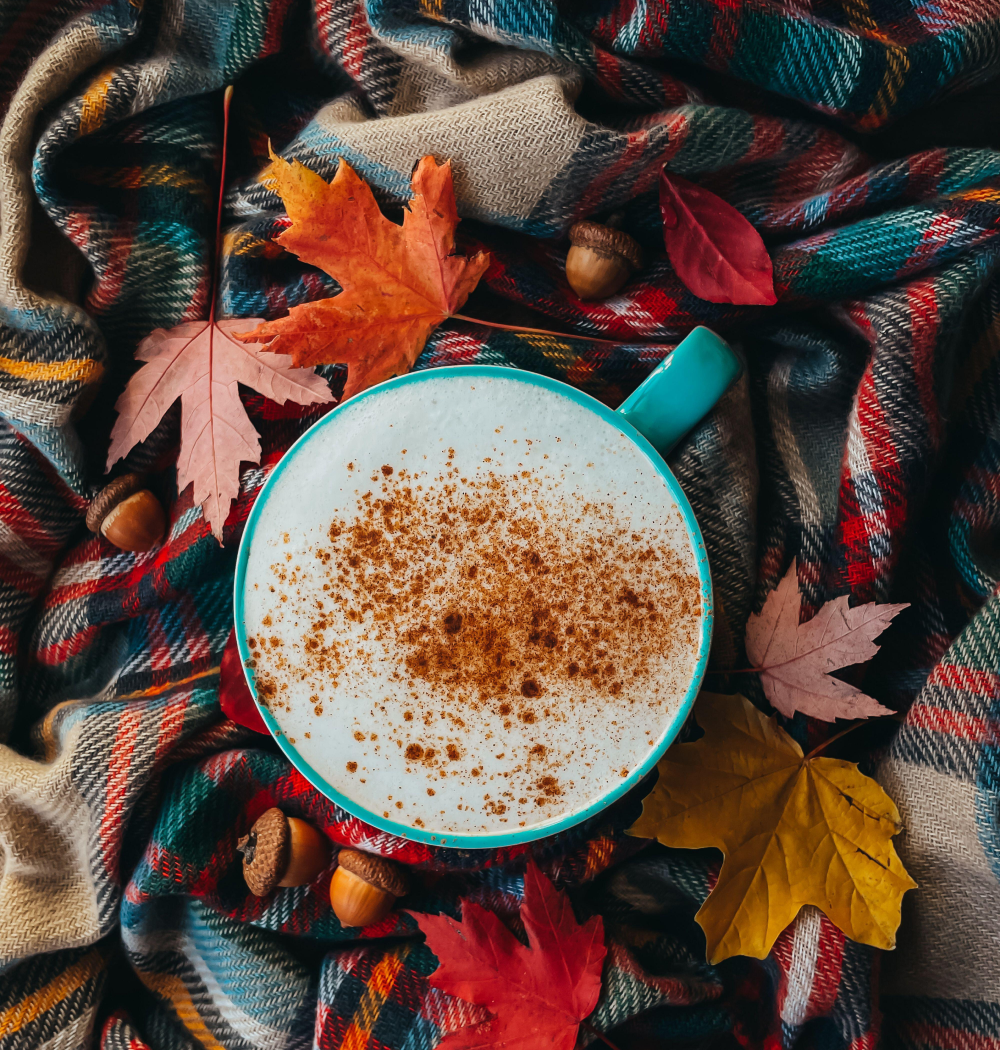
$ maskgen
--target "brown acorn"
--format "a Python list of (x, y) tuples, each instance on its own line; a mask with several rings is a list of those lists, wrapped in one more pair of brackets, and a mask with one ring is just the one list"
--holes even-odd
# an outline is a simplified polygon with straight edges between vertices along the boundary
[(406, 895), (410, 884), (403, 868), (381, 857), (349, 849), (341, 849), (338, 856), (338, 865), (331, 880), (330, 891), (331, 904), (337, 917), (345, 927), (364, 927), (380, 921), (389, 913), (398, 898)]
[(265, 896), (276, 888), (309, 884), (328, 866), (331, 846), (325, 836), (309, 823), (298, 818), (286, 816), (280, 809), (273, 807), (262, 814), (254, 824), (248, 834), (239, 840), (237, 848), (243, 855), (243, 873), (248, 887), (255, 896)]
[(640, 245), (630, 236), (622, 231), (599, 223), (584, 221), (575, 224), (569, 231), (571, 247), (567, 255), (565, 269), (567, 279), (574, 292), (583, 300), (605, 299), (619, 291), (633, 273), (642, 267), (642, 253)]
[(91, 501), (86, 517), (87, 526), (93, 533), (99, 533), (119, 549), (132, 552), (146, 552), (161, 541), (166, 531), (166, 519), (162, 506), (154, 494), (144, 487), (141, 475), (129, 473), (114, 479)]

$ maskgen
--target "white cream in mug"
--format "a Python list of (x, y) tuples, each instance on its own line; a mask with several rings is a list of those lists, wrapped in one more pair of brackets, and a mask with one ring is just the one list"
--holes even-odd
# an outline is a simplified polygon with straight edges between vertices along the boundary
[(298, 753), (335, 789), (364, 810), (441, 838), (512, 833), (580, 813), (620, 784), (657, 746), (684, 698), (695, 669), (703, 618), (695, 552), (668, 484), (644, 452), (622, 431), (568, 396), (514, 379), (449, 374), (398, 387), (344, 406), (285, 466), (257, 520), (245, 573), (244, 617), (256, 691)]

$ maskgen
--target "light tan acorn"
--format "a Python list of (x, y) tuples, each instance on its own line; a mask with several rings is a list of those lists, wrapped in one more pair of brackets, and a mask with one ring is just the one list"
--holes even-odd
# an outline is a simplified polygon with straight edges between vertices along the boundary
[(325, 836), (309, 823), (298, 818), (286, 816), (280, 809), (272, 806), (259, 817), (248, 834), (239, 840), (237, 848), (243, 855), (243, 873), (248, 887), (255, 896), (265, 896), (276, 888), (304, 885), (313, 881), (328, 865), (330, 856), (330, 845)]
[(605, 299), (619, 291), (633, 273), (642, 267), (642, 253), (640, 245), (630, 236), (622, 231), (605, 225), (589, 221), (575, 223), (569, 232), (571, 247), (567, 255), (565, 269), (567, 280), (578, 297), (585, 300)]
[(92, 501), (86, 516), (87, 527), (94, 533), (99, 533), (119, 549), (131, 552), (146, 552), (161, 541), (166, 530), (166, 518), (159, 500), (145, 487), (141, 475), (128, 473), (112, 480)]
[(383, 919), (393, 907), (397, 898), (405, 896), (409, 889), (408, 879), (403, 869), (394, 863), (378, 856), (348, 849), (341, 849), (338, 856), (338, 866), (335, 870), (330, 885), (331, 904), (338, 919), (345, 927), (365, 927)]

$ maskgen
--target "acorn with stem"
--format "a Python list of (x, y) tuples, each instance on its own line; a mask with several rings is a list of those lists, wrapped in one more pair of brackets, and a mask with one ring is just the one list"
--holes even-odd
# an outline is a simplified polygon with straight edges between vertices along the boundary
[(406, 895), (409, 890), (409, 883), (404, 869), (385, 858), (350, 849), (341, 849), (338, 855), (338, 866), (334, 872), (330, 887), (331, 906), (342, 924), (349, 927), (364, 927), (380, 921), (392, 910), (397, 899)]
[(248, 887), (255, 896), (265, 896), (277, 888), (310, 884), (328, 865), (331, 851), (329, 841), (314, 826), (299, 818), (287, 816), (278, 807), (271, 807), (260, 816), (249, 831), (237, 844), (237, 849), (243, 856), (243, 873)]
[(574, 224), (569, 231), (571, 246), (567, 255), (565, 269), (567, 280), (574, 292), (583, 300), (596, 300), (608, 298), (620, 290), (634, 272), (642, 267), (642, 251), (640, 245), (629, 235), (615, 227), (616, 216), (612, 216), (606, 224), (584, 221)]
[(140, 553), (148, 551), (162, 540), (167, 526), (164, 510), (156, 496), (145, 486), (143, 476), (132, 473), (126, 473), (112, 480), (92, 501), (86, 515), (86, 523), (90, 531), (104, 536), (108, 541), (121, 550)]

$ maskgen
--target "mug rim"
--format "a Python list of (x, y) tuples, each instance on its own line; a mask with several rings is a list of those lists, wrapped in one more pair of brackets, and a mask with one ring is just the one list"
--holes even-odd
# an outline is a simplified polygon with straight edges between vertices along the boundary
[[(239, 545), (234, 582), (234, 620), (238, 652), (244, 676), (255, 703), (271, 735), (293, 766), (313, 787), (351, 815), (380, 830), (409, 841), (455, 849), (489, 849), (514, 846), (557, 835), (588, 820), (620, 799), (650, 772), (679, 733), (697, 697), (707, 667), (714, 625), (713, 587), (706, 547), (693, 508), (661, 454), (624, 416), (583, 391), (552, 377), (508, 366), (492, 365), (454, 365), (420, 369), (378, 384), (342, 402), (308, 428), (285, 452), (259, 491), (247, 519)], [(576, 811), (523, 829), (482, 834), (443, 834), (404, 825), (365, 808), (339, 791), (299, 754), (269, 710), (259, 702), (248, 662), (251, 654), (247, 643), (244, 610), (245, 577), (251, 543), (263, 509), (287, 465), (345, 408), (403, 386), (458, 374), (463, 377), (504, 378), (539, 386), (587, 408), (629, 437), (640, 449), (665, 481), (678, 507), (695, 554), (702, 608), (696, 663), (683, 700), (654, 747), (639, 766), (612, 789)]]

